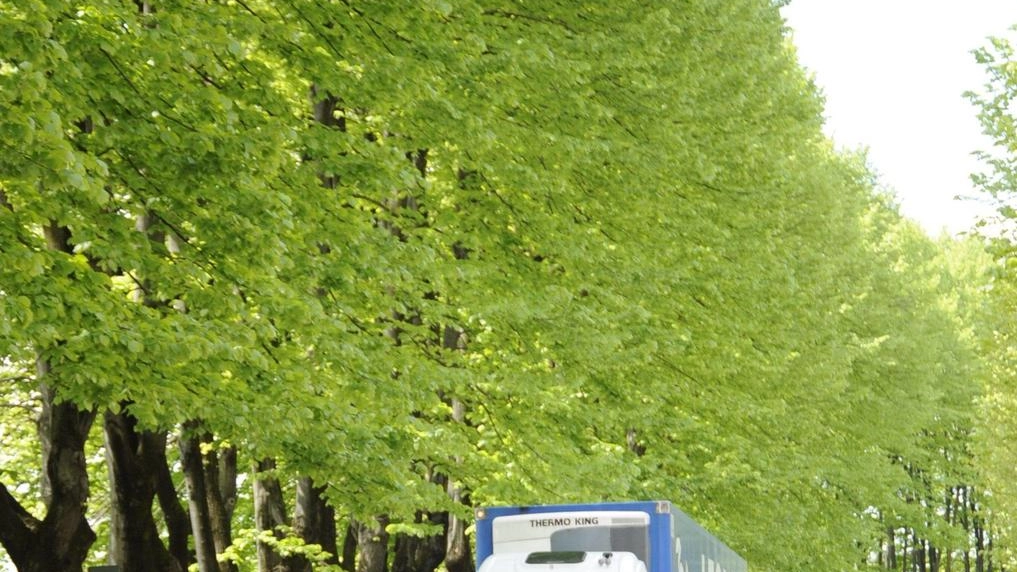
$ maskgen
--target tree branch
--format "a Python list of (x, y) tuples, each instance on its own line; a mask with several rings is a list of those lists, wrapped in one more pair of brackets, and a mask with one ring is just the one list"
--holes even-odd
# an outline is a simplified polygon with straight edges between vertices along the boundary
[(0, 482), (0, 542), (15, 563), (23, 561), (26, 554), (35, 540), (35, 532), (40, 526), (40, 521), (27, 512), (24, 508), (10, 493), (4, 484)]

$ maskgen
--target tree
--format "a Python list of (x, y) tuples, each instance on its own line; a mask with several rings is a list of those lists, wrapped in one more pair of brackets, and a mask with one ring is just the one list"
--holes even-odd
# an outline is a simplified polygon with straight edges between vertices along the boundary
[(986, 198), (997, 206), (998, 218), (983, 223), (989, 237), (989, 251), (994, 260), (994, 280), (989, 291), (987, 309), (980, 322), (980, 336), (992, 361), (991, 375), (985, 389), (982, 421), (979, 426), (983, 436), (979, 443), (983, 461), (981, 467), (996, 509), (993, 513), (995, 545), (1000, 548), (999, 561), (1008, 566), (1014, 566), (1013, 532), (1012, 478), (1006, 475), (1012, 465), (1014, 428), (1012, 422), (1014, 398), (1012, 341), (1013, 333), (1012, 323), (1014, 294), (1011, 268), (1014, 249), (1013, 221), (1014, 217), (1013, 194), (1015, 175), (1015, 159), (1012, 146), (1015, 140), (1013, 102), (1017, 88), (1012, 37), (990, 38), (990, 45), (975, 52), (975, 58), (984, 68), (988, 79), (982, 90), (967, 94), (979, 111), (978, 116), (985, 134), (991, 138), (994, 148), (978, 153), (987, 170), (973, 176)]
[[(885, 531), (865, 511), (905, 512), (900, 492), (922, 478), (906, 466), (928, 468), (954, 418), (946, 403), (968, 397), (969, 348), (941, 306), (954, 294), (931, 268), (937, 251), (899, 217), (860, 158), (834, 151), (821, 133), (821, 100), (789, 49), (777, 5), (759, 0), (665, 3), (390, 2), (367, 4), (254, 0), (236, 3), (34, 3), (4, 11), (13, 32), (0, 40), (4, 141), (19, 143), (0, 156), (0, 354), (22, 371), (39, 357), (49, 403), (84, 416), (69, 450), (81, 451), (92, 415), (104, 419), (117, 516), (111, 529), (147, 532), (147, 539), (115, 557), (123, 566), (142, 553), (160, 561), (136, 566), (183, 567), (182, 536), (190, 535), (199, 569), (305, 568), (313, 561), (374, 570), (436, 566), (466, 572), (471, 566), (463, 524), (474, 505), (650, 496), (670, 498), (725, 537), (759, 569), (850, 568)], [(167, 466), (180, 455), (191, 526), (180, 525), (181, 496), (167, 489)], [(758, 522), (778, 517), (790, 527), (784, 535), (761, 537)], [(174, 542), (165, 547), (154, 538), (165, 526)], [(11, 515), (31, 501), (9, 497)], [(916, 415), (889, 415), (907, 403)], [(17, 539), (2, 540), (13, 559)]]

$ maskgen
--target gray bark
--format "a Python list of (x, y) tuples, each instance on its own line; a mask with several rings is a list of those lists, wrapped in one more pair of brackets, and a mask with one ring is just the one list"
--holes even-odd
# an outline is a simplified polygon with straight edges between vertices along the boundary
[[(284, 537), (277, 528), (287, 524), (287, 512), (281, 487), (279, 481), (272, 472), (276, 467), (275, 459), (265, 459), (257, 463), (254, 485), (254, 496), (256, 528), (260, 531), (272, 531), (276, 538)], [(258, 570), (262, 572), (295, 572), (305, 569), (306, 563), (302, 558), (283, 558), (266, 543), (258, 542)]]
[(385, 529), (388, 523), (387, 517), (377, 517), (373, 522), (364, 523), (360, 522), (356, 523), (357, 531), (357, 543), (359, 550), (359, 558), (356, 564), (356, 572), (387, 572), (388, 534)]
[(202, 444), (211, 442), (211, 434), (197, 433), (199, 426), (198, 422), (192, 421), (185, 424), (180, 443), (181, 459), (187, 485), (189, 509), (197, 563), (200, 572), (232, 572), (236, 569), (231, 563), (225, 562), (221, 563), (217, 562), (216, 556), (224, 551), (231, 543), (230, 526), (226, 511), (227, 504), (220, 488), (218, 458), (214, 452), (206, 455), (202, 453)]

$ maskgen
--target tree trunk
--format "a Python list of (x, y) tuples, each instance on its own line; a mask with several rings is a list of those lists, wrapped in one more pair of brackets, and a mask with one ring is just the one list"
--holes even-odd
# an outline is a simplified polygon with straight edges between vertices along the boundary
[[(475, 568), (468, 538), (466, 532), (467, 523), (455, 515), (450, 514), (446, 538), (446, 548), (445, 567), (450, 572), (474, 572)], [(457, 489), (452, 492), (453, 499), (460, 501), (460, 494)]]
[(905, 572), (907, 569), (907, 561), (908, 553), (907, 551), (908, 541), (911, 537), (911, 532), (905, 527), (903, 536), (905, 536), (901, 539), (900, 552), (900, 566), (901, 572)]
[(180, 443), (182, 464), (187, 484), (191, 524), (197, 561), (200, 572), (234, 572), (235, 567), (229, 562), (218, 563), (216, 557), (231, 544), (230, 527), (226, 512), (226, 507), (219, 484), (219, 471), (217, 455), (213, 452), (206, 455), (202, 453), (202, 444), (211, 442), (211, 435), (195, 433), (199, 425), (194, 420), (185, 424)]
[(237, 480), (238, 476), (237, 455), (237, 447), (229, 446), (218, 449), (218, 488), (223, 505), (222, 510), (226, 525), (226, 532), (225, 537), (227, 541), (224, 547), (229, 546), (232, 537), (231, 524), (238, 497)]
[(44, 379), (49, 373), (49, 363), (40, 357), (37, 361), (43, 404), (43, 410), (39, 420), (39, 432), (42, 442), (46, 515), (41, 521), (27, 512), (9, 492), (4, 485), (0, 484), (0, 541), (20, 572), (80, 572), (95, 535), (88, 524), (85, 513), (89, 492), (89, 487), (84, 450), (89, 431), (95, 418), (95, 412), (82, 410), (70, 402), (55, 403), (54, 394)]
[[(257, 462), (253, 487), (255, 520), (257, 532), (271, 531), (278, 539), (277, 527), (284, 524), (286, 511), (280, 485), (275, 476), (267, 473), (276, 467), (274, 459), (267, 459)], [(257, 545), (258, 563), (258, 571), (263, 572), (289, 572), (288, 568), (284, 566), (282, 557), (272, 549), (270, 545), (260, 541)]]
[(205, 498), (206, 491), (205, 476), (200, 448), (201, 442), (196, 436), (182, 435), (180, 440), (181, 462), (187, 485), (189, 511), (194, 542), (194, 547), (197, 564), (200, 572), (218, 572), (214, 542), (211, 537), (211, 521), (208, 508), (208, 504)]
[[(38, 423), (42, 454), (42, 491), (47, 513), (41, 522), (22, 507), (4, 485), (0, 484), (0, 541), (20, 572), (80, 572), (95, 535), (87, 522), (86, 509), (89, 496), (89, 486), (84, 448), (96, 414), (95, 410), (83, 410), (70, 401), (57, 402), (55, 392), (49, 380), (51, 373), (50, 363), (40, 355), (36, 364), (42, 402), (42, 410)], [(69, 229), (51, 221), (42, 228), (49, 249), (66, 253), (73, 253)]]
[[(273, 472), (276, 467), (275, 459), (265, 459), (257, 463), (254, 487), (255, 520), (258, 531), (271, 531), (276, 538), (283, 539), (283, 534), (279, 531), (279, 527), (287, 524), (287, 512), (280, 484)], [(263, 572), (295, 572), (303, 570), (309, 566), (305, 559), (296, 557), (282, 557), (269, 544), (258, 542), (258, 571)]]
[(111, 503), (110, 558), (124, 572), (180, 572), (184, 570), (162, 542), (152, 510), (158, 484), (159, 465), (165, 466), (166, 433), (162, 432), (136, 431), (136, 420), (125, 411), (117, 414), (108, 411), (105, 415), (106, 454), (110, 477)]
[[(294, 532), (303, 539), (305, 543), (318, 545), (325, 551), (332, 555), (326, 562), (330, 564), (338, 564), (339, 560), (337, 544), (337, 527), (334, 509), (328, 505), (323, 496), (324, 487), (316, 487), (310, 477), (301, 477), (297, 483), (297, 497), (294, 515)], [(312, 568), (308, 565), (305, 571), (310, 572)]]
[(355, 572), (355, 566), (357, 547), (357, 527), (355, 522), (352, 522), (346, 526), (346, 531), (344, 538), (341, 564), (341, 568), (347, 572)]
[[(214, 450), (204, 455), (203, 464), (206, 474), (205, 484), (207, 488), (206, 497), (208, 505), (213, 543), (217, 554), (225, 552), (232, 542), (232, 526), (230, 515), (235, 504), (236, 484), (236, 467), (230, 465), (231, 460), (235, 463), (235, 454), (231, 455), (226, 448), (226, 455), (221, 455)], [(219, 563), (220, 572), (235, 572), (237, 567), (230, 563)], [(212, 443), (212, 437), (208, 434), (205, 442)]]
[(984, 572), (984, 554), (985, 542), (984, 519), (978, 513), (978, 508), (973, 487), (966, 487), (967, 509), (971, 516), (970, 521), (975, 542), (974, 546), (975, 554), (975, 572)]
[(388, 534), (385, 529), (388, 523), (388, 517), (380, 516), (372, 523), (357, 523), (357, 542), (359, 550), (359, 558), (356, 563), (356, 572), (387, 572), (387, 560)]
[(157, 469), (156, 477), (157, 495), (167, 529), (169, 552), (178, 563), (183, 570), (187, 570), (190, 565), (195, 562), (194, 558), (189, 547), (189, 539), (191, 535), (191, 529), (189, 515), (182, 505), (173, 481), (173, 477), (169, 469), (168, 461), (165, 457), (165, 448), (161, 452), (163, 457)]
[[(450, 572), (474, 572), (475, 568), (469, 543), (466, 533), (467, 523), (453, 514), (448, 515), (448, 526), (446, 536), (446, 550), (445, 567)], [(454, 421), (458, 423), (465, 423), (465, 406), (459, 399), (452, 399), (452, 416)], [(463, 492), (455, 485), (453, 479), (449, 478), (446, 488), (447, 493), (456, 504), (464, 504)], [(458, 458), (456, 462), (462, 462)]]
[[(392, 572), (429, 572), (435, 570), (445, 558), (446, 545), (444, 533), (440, 533), (424, 537), (407, 534), (400, 534), (396, 536), (392, 567)], [(430, 514), (418, 512), (415, 519), (419, 523), (426, 522), (432, 524), (441, 525), (447, 530), (447, 513)]]
[(893, 527), (887, 527), (887, 540), (884, 563), (886, 568), (892, 570), (896, 569), (897, 560), (896, 555), (896, 540)]
[(915, 570), (921, 572), (925, 572), (926, 568), (927, 552), (926, 553), (927, 542), (923, 540), (917, 540), (917, 536), (914, 545), (914, 550), (913, 565)]
[(994, 567), (993, 564), (993, 534), (990, 525), (986, 524), (986, 551), (985, 564), (987, 572), (992, 572)]
[(984, 529), (979, 519), (975, 519), (975, 524), (974, 530), (975, 538), (975, 572), (984, 572), (985, 566), (985, 536)]

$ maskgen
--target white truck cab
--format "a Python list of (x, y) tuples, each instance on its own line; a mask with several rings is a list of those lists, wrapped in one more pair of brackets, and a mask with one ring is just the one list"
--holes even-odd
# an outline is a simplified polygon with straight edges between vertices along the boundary
[(646, 565), (633, 554), (628, 552), (546, 551), (548, 552), (512, 553), (503, 553), (493, 554), (484, 560), (478, 572), (647, 572)]

